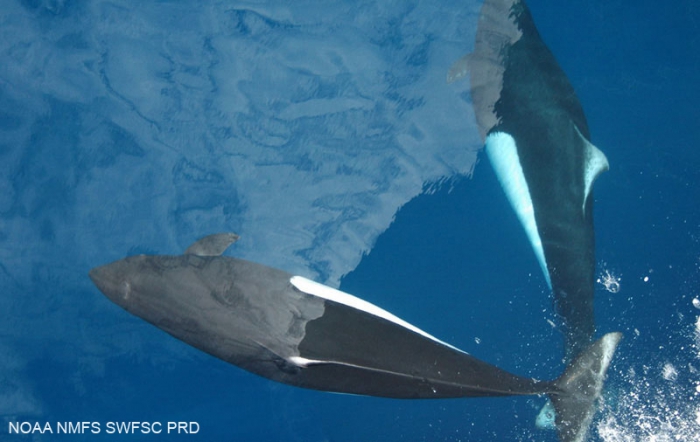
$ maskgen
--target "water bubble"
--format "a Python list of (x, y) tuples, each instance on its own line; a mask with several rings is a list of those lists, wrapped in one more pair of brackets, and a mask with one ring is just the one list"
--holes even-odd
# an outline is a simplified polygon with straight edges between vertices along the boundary
[(620, 285), (621, 277), (618, 276), (612, 273), (608, 270), (606, 270), (598, 277), (597, 282), (603, 285), (608, 292), (613, 293), (618, 293), (620, 290)]
[(692, 301), (692, 304), (695, 308), (700, 309), (700, 299), (696, 298), (695, 297)]

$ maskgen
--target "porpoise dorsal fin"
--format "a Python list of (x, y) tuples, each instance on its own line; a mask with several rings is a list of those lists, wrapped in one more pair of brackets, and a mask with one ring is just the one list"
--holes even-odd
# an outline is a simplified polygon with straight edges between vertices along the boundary
[(604, 153), (585, 138), (576, 127), (576, 129), (578, 134), (584, 142), (585, 146), (585, 156), (586, 156), (584, 172), (584, 179), (585, 187), (584, 198), (582, 202), (582, 209), (585, 215), (585, 210), (586, 204), (591, 192), (593, 184), (597, 177), (603, 172), (609, 170), (609, 163)]
[(446, 81), (449, 84), (460, 79), (464, 77), (468, 74), (470, 61), (472, 54), (468, 53), (459, 59), (455, 62), (453, 64), (448, 71)]
[(188, 247), (184, 254), (188, 254), (200, 256), (220, 256), (228, 247), (239, 239), (239, 235), (232, 233), (219, 233), (206, 236), (198, 240)]

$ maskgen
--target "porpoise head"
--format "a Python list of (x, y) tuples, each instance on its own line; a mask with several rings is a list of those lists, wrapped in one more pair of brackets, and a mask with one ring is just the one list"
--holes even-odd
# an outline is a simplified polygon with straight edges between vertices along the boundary
[(193, 310), (192, 303), (196, 302), (196, 297), (187, 295), (188, 284), (184, 282), (189, 274), (186, 256), (156, 256), (140, 255), (130, 257), (92, 269), (88, 274), (93, 282), (106, 297), (127, 311), (161, 328), (170, 328), (166, 325), (174, 321), (182, 323)]
[(89, 272), (89, 276), (98, 289), (113, 302), (125, 308), (126, 308), (130, 299), (132, 291), (132, 287), (129, 269), (130, 265), (129, 261), (133, 258), (128, 258), (94, 268)]

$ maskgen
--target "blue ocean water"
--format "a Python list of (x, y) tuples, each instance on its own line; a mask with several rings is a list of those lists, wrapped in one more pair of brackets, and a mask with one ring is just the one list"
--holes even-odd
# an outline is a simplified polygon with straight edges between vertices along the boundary
[[(242, 238), (226, 253), (301, 274), (365, 298), (480, 358), (522, 375), (550, 379), (562, 372), (562, 346), (546, 284), (525, 237), (481, 151), (466, 81), (447, 85), (444, 74), (453, 62), (472, 49), (480, 2), (419, 1), (235, 2), (22, 1), (0, 0), (0, 290), (0, 440), (170, 440), (172, 434), (107, 434), (108, 422), (197, 422), (199, 431), (180, 440), (263, 441), (416, 441), (557, 440), (533, 424), (544, 398), (401, 401), (305, 391), (267, 381), (194, 350), (110, 303), (87, 278), (88, 269), (136, 253), (176, 254), (205, 234), (234, 230)], [(586, 111), (594, 143), (606, 154), (612, 167), (595, 184), (595, 204), (598, 274), (620, 280), (616, 294), (597, 284), (596, 311), (599, 333), (620, 330), (625, 335), (609, 373), (605, 403), (592, 428), (593, 441), (692, 440), (700, 433), (700, 312), (692, 301), (700, 298), (699, 126), (700, 8), (695, 1), (528, 1), (541, 34), (568, 75)], [(100, 424), (99, 435), (9, 434), (12, 422), (48, 423), (87, 422)]]

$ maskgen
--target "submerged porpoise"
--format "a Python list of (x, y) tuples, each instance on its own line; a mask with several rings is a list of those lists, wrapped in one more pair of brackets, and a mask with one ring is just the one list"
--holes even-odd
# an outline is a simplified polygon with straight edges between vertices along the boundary
[[(570, 361), (589, 346), (595, 333), (594, 309), (595, 249), (592, 190), (595, 179), (609, 167), (604, 154), (590, 142), (590, 135), (583, 109), (569, 80), (540, 36), (524, 0), (486, 0), (482, 6), (478, 24), (474, 51), (458, 60), (447, 73), (447, 81), (451, 82), (468, 75), (471, 83), (471, 97), (480, 134), (484, 140), (486, 153), (513, 209), (521, 222), (552, 292), (564, 339), (565, 360)], [(541, 412), (537, 422), (540, 427), (552, 427), (553, 413), (549, 403)]]
[(90, 270), (90, 278), (108, 298), (126, 310), (185, 342), (220, 359), (272, 380), (300, 387), (333, 392), (406, 399), (445, 398), (548, 394), (556, 408), (559, 433), (563, 442), (582, 442), (592, 418), (606, 371), (620, 337), (617, 333), (608, 334), (592, 345), (570, 364), (560, 378), (553, 381), (540, 381), (511, 374), (442, 341), (373, 304), (351, 295), (305, 278), (249, 261), (220, 255), (239, 237), (227, 233), (208, 236), (189, 247), (183, 255), (145, 255), (133, 256)]
[(511, 205), (525, 230), (548, 284), (552, 291), (557, 312), (562, 321), (567, 360), (573, 358), (591, 343), (595, 331), (593, 301), (594, 297), (595, 248), (592, 189), (594, 180), (609, 167), (605, 155), (591, 143), (587, 122), (581, 105), (567, 77), (548, 48), (541, 39), (525, 2), (521, 0), (487, 0), (483, 4), (479, 20), (474, 51), (456, 62), (448, 73), (448, 83), (469, 74), (473, 106), (480, 132), (485, 141), (485, 150)]

